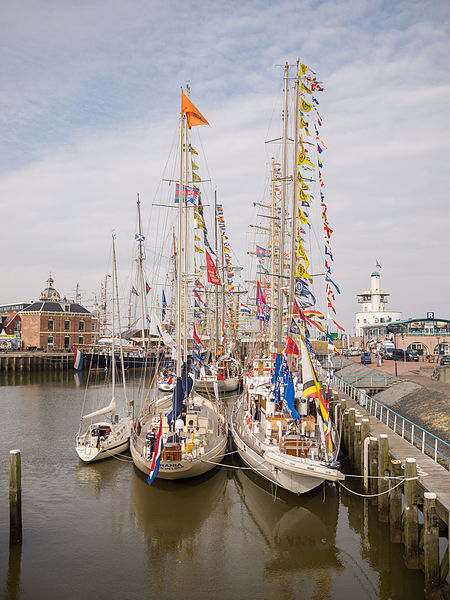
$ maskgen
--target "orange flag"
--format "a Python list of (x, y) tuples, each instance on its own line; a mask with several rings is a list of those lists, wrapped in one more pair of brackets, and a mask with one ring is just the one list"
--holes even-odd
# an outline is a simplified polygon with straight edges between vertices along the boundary
[(202, 125), (209, 125), (208, 121), (204, 117), (198, 110), (185, 94), (182, 91), (181, 114), (186, 114), (186, 116), (189, 128), (193, 126)]

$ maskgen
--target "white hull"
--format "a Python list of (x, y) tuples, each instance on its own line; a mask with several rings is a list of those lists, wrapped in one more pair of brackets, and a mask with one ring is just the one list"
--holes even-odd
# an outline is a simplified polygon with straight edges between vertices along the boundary
[(346, 478), (340, 471), (326, 467), (322, 461), (318, 459), (297, 457), (280, 452), (276, 444), (266, 443), (253, 434), (243, 419), (239, 419), (239, 415), (243, 416), (242, 411), (236, 410), (232, 413), (231, 426), (231, 431), (234, 443), (242, 460), (258, 475), (290, 492), (297, 494), (304, 494), (319, 486), (325, 481), (335, 482)]
[(203, 392), (207, 391), (214, 394), (214, 387), (216, 383), (219, 394), (220, 393), (225, 393), (235, 391), (238, 389), (242, 378), (238, 376), (234, 377), (231, 377), (224, 380), (218, 380), (214, 377), (196, 379), (194, 383), (194, 389), (199, 392)]
[[(185, 460), (170, 462), (161, 461), (158, 474), (158, 478), (172, 480), (196, 477), (204, 474), (213, 469), (219, 463), (223, 460), (227, 450), (227, 438), (225, 435), (216, 447), (199, 459)], [(146, 475), (149, 474), (152, 462), (151, 460), (145, 460), (141, 453), (138, 452), (134, 444), (131, 442), (130, 447), (131, 453), (135, 466)]]
[(174, 387), (175, 387), (175, 383), (169, 384), (165, 382), (157, 382), (157, 386), (160, 391), (166, 392), (173, 391)]
[[(158, 478), (173, 480), (200, 476), (213, 469), (226, 456), (228, 436), (224, 418), (218, 412), (213, 403), (203, 397), (193, 395), (190, 400), (198, 406), (199, 410), (187, 413), (186, 420), (197, 420), (198, 427), (185, 425), (184, 431), (180, 432), (183, 442), (179, 449), (179, 455), (171, 460), (165, 458), (164, 449), (161, 457)], [(174, 434), (168, 431), (167, 422), (167, 413), (171, 410), (172, 400), (172, 395), (158, 399), (154, 407), (155, 418), (148, 414), (143, 420), (139, 435), (133, 434), (130, 440), (130, 450), (135, 466), (148, 476), (153, 461), (145, 441), (147, 433), (155, 426), (156, 430), (159, 426), (154, 419), (159, 420), (159, 413), (163, 417), (163, 439), (165, 447), (168, 436)], [(195, 440), (192, 444), (192, 451), (188, 453), (186, 447), (192, 440), (192, 434)]]
[(88, 431), (81, 435), (77, 435), (76, 442), (76, 451), (80, 459), (86, 463), (90, 463), (111, 457), (124, 452), (129, 449), (129, 443), (131, 428), (131, 419), (127, 418), (116, 424), (111, 424), (111, 433), (103, 440), (98, 444), (98, 439), (90, 434), (92, 430), (101, 424), (94, 424), (89, 427)]

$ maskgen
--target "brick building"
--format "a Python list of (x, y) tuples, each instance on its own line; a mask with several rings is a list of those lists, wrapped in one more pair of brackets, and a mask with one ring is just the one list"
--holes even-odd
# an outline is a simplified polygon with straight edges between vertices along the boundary
[(59, 294), (54, 287), (54, 281), (51, 276), (47, 281), (47, 286), (41, 293), (39, 299), (20, 311), (21, 321), (21, 336), (23, 348), (35, 347), (47, 350), (61, 350), (65, 349), (72, 350), (75, 344), (89, 344), (94, 342), (98, 335), (98, 318), (80, 304), (65, 298), (61, 299)]

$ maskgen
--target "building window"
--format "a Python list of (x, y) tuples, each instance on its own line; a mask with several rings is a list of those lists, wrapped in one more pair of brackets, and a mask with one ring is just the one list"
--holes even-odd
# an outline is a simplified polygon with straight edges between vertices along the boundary
[(49, 345), (53, 345), (54, 341), (54, 340), (53, 336), (48, 336), (47, 344)]
[(64, 339), (64, 348), (69, 348), (70, 346), (70, 337), (66, 336)]
[(52, 320), (48, 320), (48, 331), (53, 331), (54, 327), (54, 321)]
[(70, 306), (69, 304), (65, 304), (64, 309), (66, 312), (70, 312)]
[(84, 344), (84, 338), (83, 336), (79, 336), (78, 340), (78, 344)]
[(67, 320), (65, 322), (65, 331), (69, 331), (70, 329), (70, 322), (71, 321)]
[(84, 331), (84, 321), (80, 321), (79, 324), (79, 331)]
[(92, 332), (95, 332), (95, 323), (92, 323), (91, 328), (92, 326)]

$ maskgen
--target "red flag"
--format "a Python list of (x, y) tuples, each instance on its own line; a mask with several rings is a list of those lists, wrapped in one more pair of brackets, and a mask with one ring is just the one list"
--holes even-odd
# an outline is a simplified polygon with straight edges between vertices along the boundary
[(224, 381), (225, 379), (221, 374), (217, 373), (217, 379), (221, 381)]
[(204, 303), (204, 302), (197, 291), (195, 290), (194, 289), (194, 294), (195, 298), (197, 298), (200, 302)]
[(217, 285), (221, 285), (220, 279), (217, 275), (216, 268), (212, 259), (207, 250), (205, 249), (206, 258), (207, 274), (207, 278), (208, 282)]
[(204, 288), (203, 284), (198, 280), (200, 279), (195, 279), (195, 288), (200, 289), (204, 289)]
[(146, 284), (146, 294), (148, 294), (148, 292), (149, 292), (151, 288), (149, 284), (148, 283), (147, 281)]
[(197, 333), (195, 327), (195, 323), (193, 326), (193, 337), (196, 342), (202, 346), (204, 346), (203, 345)]
[(345, 329), (341, 326), (340, 326), (334, 319), (333, 322), (337, 327), (339, 329), (344, 332), (345, 332)]
[(285, 352), (287, 354), (294, 354), (299, 355), (299, 350), (297, 345), (291, 337), (288, 338), (286, 349)]

